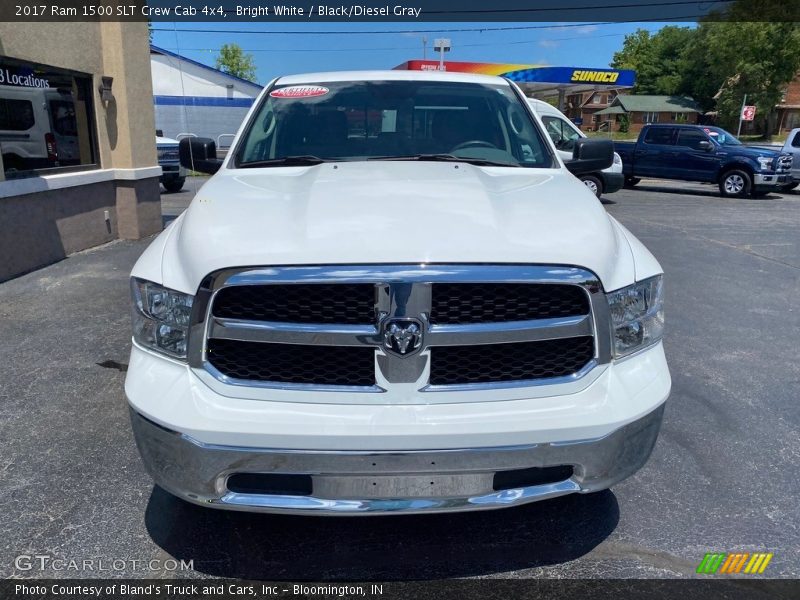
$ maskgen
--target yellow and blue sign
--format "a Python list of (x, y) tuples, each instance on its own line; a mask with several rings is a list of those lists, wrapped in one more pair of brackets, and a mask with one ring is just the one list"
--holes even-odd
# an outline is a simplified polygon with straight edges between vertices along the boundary
[[(520, 83), (573, 84), (587, 84), (602, 85), (614, 87), (631, 87), (635, 84), (636, 72), (632, 70), (608, 69), (599, 69), (580, 67), (558, 67), (503, 63), (486, 63), (448, 61), (444, 63), (445, 71), (462, 72), (506, 77), (511, 80)], [(439, 62), (434, 60), (411, 60), (394, 68), (409, 70), (439, 70)]]

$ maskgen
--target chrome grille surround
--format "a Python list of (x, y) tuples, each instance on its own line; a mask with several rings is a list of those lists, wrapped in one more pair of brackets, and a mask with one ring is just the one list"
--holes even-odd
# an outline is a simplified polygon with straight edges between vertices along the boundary
[[(382, 393), (394, 384), (412, 385), (418, 392), (477, 391), (569, 384), (585, 377), (596, 368), (611, 362), (611, 334), (606, 296), (598, 277), (588, 270), (569, 266), (457, 264), (403, 264), (399, 265), (359, 265), (285, 266), (222, 270), (206, 277), (198, 290), (193, 306), (188, 355), (189, 364), (199, 375), (208, 374), (224, 385), (291, 391)], [(376, 385), (356, 386), (253, 381), (230, 378), (216, 369), (207, 356), (209, 338), (272, 343), (338, 346), (369, 346), (375, 349)], [(218, 318), (211, 313), (214, 299), (219, 290), (228, 287), (300, 283), (369, 283), (375, 286), (375, 323), (371, 325), (350, 325), (273, 322)], [(576, 373), (561, 377), (500, 382), (433, 385), (429, 383), (431, 347), (455, 346), (538, 341), (591, 335), (594, 339), (594, 357)], [(585, 315), (518, 321), (438, 325), (429, 323), (433, 287), (437, 283), (524, 283), (574, 285), (583, 289), (589, 299), (589, 313)], [(422, 348), (405, 356), (385, 350), (383, 324), (394, 320), (416, 320), (423, 324)]]
[(791, 171), (793, 162), (793, 154), (782, 154), (777, 158), (776, 171), (778, 173), (787, 173)]

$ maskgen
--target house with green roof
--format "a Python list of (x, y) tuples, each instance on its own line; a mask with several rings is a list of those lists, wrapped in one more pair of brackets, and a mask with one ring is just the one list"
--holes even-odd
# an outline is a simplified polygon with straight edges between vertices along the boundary
[(638, 132), (645, 124), (654, 123), (681, 123), (696, 124), (701, 113), (699, 106), (690, 97), (663, 95), (625, 95), (621, 94), (616, 96), (607, 108), (596, 112), (596, 122), (598, 130), (619, 131), (626, 115), (628, 119), (630, 132)]

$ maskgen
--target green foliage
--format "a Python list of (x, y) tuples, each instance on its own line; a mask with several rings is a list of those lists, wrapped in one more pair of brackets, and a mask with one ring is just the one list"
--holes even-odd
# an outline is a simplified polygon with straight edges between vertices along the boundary
[[(764, 120), (764, 130), (770, 130), (770, 120), (786, 86), (800, 71), (800, 23), (793, 21), (762, 22), (721, 20), (716, 16), (700, 23), (696, 28), (668, 26), (654, 34), (641, 30), (626, 36), (621, 50), (615, 54), (611, 66), (637, 70), (637, 83), (633, 93), (647, 94), (686, 95), (694, 98), (704, 111), (717, 110), (719, 123), (730, 128), (735, 127), (744, 94), (748, 94), (747, 104), (756, 104), (758, 117)], [(752, 19), (754, 6), (735, 3), (734, 10), (746, 10)], [(775, 4), (759, 0), (754, 0), (766, 11)]]
[(619, 122), (619, 133), (628, 133), (630, 126), (630, 118), (628, 114), (620, 115)]
[(216, 60), (216, 68), (221, 70), (226, 73), (250, 81), (256, 81), (256, 68), (253, 55), (244, 53), (243, 49), (237, 44), (232, 43), (230, 44), (223, 44), (220, 49), (220, 53)]
[(666, 26), (654, 34), (642, 29), (626, 36), (621, 51), (615, 53), (611, 65), (614, 68), (637, 70), (637, 82), (633, 90), (634, 93), (663, 95), (674, 94), (680, 85), (686, 61), (684, 54), (685, 49), (695, 32), (690, 27)]
[(702, 56), (701, 62), (707, 74), (708, 82), (696, 82), (697, 93), (701, 94), (704, 104), (710, 105), (708, 95), (714, 101), (721, 121), (724, 125), (731, 126), (737, 122), (743, 98), (747, 93), (747, 103), (757, 105), (757, 115), (768, 120), (774, 112), (774, 107), (779, 104), (784, 89), (800, 70), (800, 24), (793, 22), (761, 23), (754, 22), (719, 22), (701, 24), (698, 30), (698, 41), (693, 46)]

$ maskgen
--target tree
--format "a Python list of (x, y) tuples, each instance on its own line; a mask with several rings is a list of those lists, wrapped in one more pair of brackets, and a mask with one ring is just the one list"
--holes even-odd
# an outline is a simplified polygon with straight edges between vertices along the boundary
[(630, 118), (628, 114), (624, 114), (620, 116), (619, 123), (619, 133), (628, 133), (630, 126)]
[[(735, 129), (743, 97), (747, 94), (749, 104), (755, 104), (765, 132), (769, 134), (774, 128), (775, 107), (779, 104), (785, 87), (800, 71), (800, 24), (788, 6), (766, 0), (736, 1), (726, 13), (713, 15), (701, 21), (696, 28), (668, 26), (653, 34), (641, 29), (625, 37), (622, 49), (614, 55), (611, 67), (637, 70), (637, 81), (633, 93), (691, 96), (704, 111), (717, 110), (719, 124)], [(762, 15), (782, 14), (784, 20), (776, 19), (772, 22), (747, 20)]]
[(715, 106), (720, 123), (728, 127), (736, 126), (743, 98), (747, 93), (747, 103), (756, 105), (766, 134), (772, 132), (776, 106), (780, 103), (785, 87), (800, 72), (800, 24), (795, 22), (704, 22), (698, 27), (697, 36), (686, 48), (686, 55), (692, 58), (684, 78), (684, 87), (691, 87), (697, 100), (705, 107)]
[(625, 36), (622, 49), (614, 54), (611, 67), (622, 69), (634, 69), (637, 73), (637, 80), (632, 93), (647, 94), (670, 95), (678, 93), (683, 79), (682, 74), (686, 66), (685, 48), (696, 32), (688, 27), (666, 26), (654, 34), (642, 29)]
[(253, 56), (250, 54), (246, 54), (238, 44), (233, 43), (229, 44), (223, 44), (220, 49), (220, 53), (216, 60), (216, 67), (226, 73), (250, 81), (256, 81), (256, 68)]

